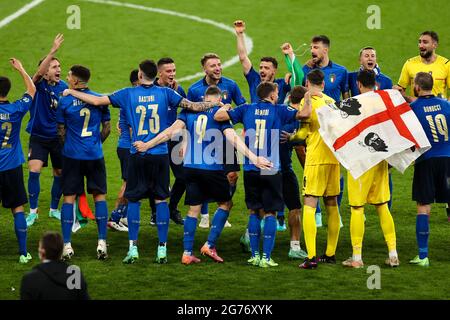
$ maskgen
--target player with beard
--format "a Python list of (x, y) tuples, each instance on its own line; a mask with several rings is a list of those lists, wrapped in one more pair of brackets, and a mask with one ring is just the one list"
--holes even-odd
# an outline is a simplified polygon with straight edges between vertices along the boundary
[[(318, 261), (322, 262), (336, 264), (335, 254), (339, 235), (339, 223), (340, 219), (337, 203), (337, 196), (340, 192), (339, 188), (340, 164), (323, 140), (319, 133), (319, 123), (315, 110), (326, 105), (332, 104), (336, 101), (322, 92), (324, 87), (324, 73), (319, 69), (315, 69), (308, 73), (306, 84), (308, 90), (321, 92), (316, 98), (306, 94), (300, 103), (300, 110), (305, 110), (306, 106), (311, 106), (306, 114), (303, 121), (309, 121), (309, 127), (306, 139), (306, 144), (310, 148), (306, 155), (303, 177), (303, 188), (302, 192), (304, 196), (303, 217), (303, 227), (305, 242), (308, 254), (304, 261), (299, 267), (309, 269), (316, 269)], [(323, 197), (328, 216), (327, 239), (327, 246), (325, 254), (316, 259), (316, 246), (317, 224), (315, 220), (316, 211), (316, 207), (320, 197)], [(302, 135), (302, 131), (298, 130), (296, 134), (292, 137), (292, 140), (301, 139), (305, 139)]]
[[(364, 209), (365, 204), (373, 204), (380, 219), (380, 223), (386, 243), (388, 247), (389, 257), (384, 263), (392, 267), (397, 267), (399, 263), (396, 247), (396, 235), (394, 222), (388, 206), (389, 196), (388, 165), (387, 161), (381, 161), (355, 180), (348, 170), (347, 181), (349, 203), (351, 207), (350, 230), (353, 253), (351, 257), (342, 263), (345, 267), (360, 268), (364, 266), (362, 258), (362, 249), (365, 226)], [(363, 70), (358, 72), (357, 79), (358, 91), (362, 93), (372, 92), (376, 84), (375, 73), (370, 70)], [(366, 137), (364, 143), (375, 151), (383, 152), (387, 151), (387, 147), (384, 141), (375, 133), (371, 132)]]
[[(234, 102), (236, 106), (243, 104), (246, 102), (236, 82), (228, 78), (222, 76), (222, 67), (220, 57), (214, 53), (207, 53), (200, 60), (205, 76), (190, 86), (188, 90), (188, 98), (190, 101), (197, 102), (203, 101), (206, 90), (209, 86), (214, 85), (218, 87), (222, 93), (222, 102), (225, 104), (230, 104)], [(224, 169), (230, 184), (231, 195), (234, 195), (236, 189), (238, 177), (238, 172), (240, 169), (239, 163), (237, 162), (236, 151), (228, 141), (224, 141), (224, 150), (234, 150), (229, 156), (227, 152), (224, 152)], [(208, 205), (206, 201), (202, 207), (201, 215), (202, 215), (199, 226), (203, 228), (209, 228), (209, 222)], [(226, 226), (231, 226), (227, 220)]]
[[(257, 156), (249, 150), (236, 134), (229, 122), (217, 122), (213, 118), (219, 107), (217, 106), (204, 112), (194, 112), (182, 111), (174, 124), (146, 143), (136, 141), (134, 145), (141, 153), (168, 140), (180, 130), (187, 130), (186, 135), (186, 155), (184, 163), (186, 182), (186, 193), (185, 204), (189, 205), (189, 211), (184, 226), (184, 253), (182, 257), (182, 263), (187, 265), (201, 261), (193, 255), (193, 247), (198, 215), (200, 214), (202, 204), (206, 201), (217, 201), (218, 208), (214, 215), (207, 241), (201, 249), (201, 254), (208, 256), (217, 262), (222, 263), (223, 259), (217, 254), (216, 244), (228, 218), (232, 204), (229, 183), (223, 168), (223, 158), (221, 152), (222, 140), (224, 136), (232, 142), (236, 143), (238, 149), (249, 157), (253, 163), (260, 164), (259, 168), (270, 169), (271, 164), (268, 160)], [(221, 99), (221, 90), (215, 86), (209, 86), (205, 93), (204, 101), (220, 104)]]
[[(285, 102), (287, 94), (291, 91), (291, 85), (283, 78), (275, 78), (278, 66), (277, 60), (273, 57), (261, 57), (258, 72), (254, 69), (251, 60), (249, 59), (245, 43), (245, 38), (244, 34), (246, 27), (245, 22), (241, 20), (236, 20), (234, 25), (237, 41), (237, 49), (242, 68), (249, 87), (249, 91), (252, 103), (256, 103), (260, 100), (256, 92), (258, 85), (262, 82), (272, 82), (277, 84), (279, 95), (277, 103), (281, 104)], [(292, 147), (287, 144), (282, 144), (280, 148), (281, 165), (283, 170), (283, 180), (288, 182), (288, 189), (293, 189), (296, 187), (292, 183), (296, 178), (294, 173), (290, 168), (291, 163), (288, 159)], [(277, 212), (277, 230), (282, 231), (286, 230), (284, 211), (284, 207), (282, 211)], [(287, 206), (292, 217), (292, 210), (300, 210), (301, 206), (298, 200), (292, 198), (295, 193), (289, 193), (291, 199), (287, 201), (291, 204), (295, 204), (295, 208)], [(241, 244), (246, 252), (249, 247), (249, 242), (247, 233), (241, 237)], [(297, 128), (283, 128), (284, 131), (292, 131)], [(288, 126), (291, 127), (290, 123)]]
[[(304, 74), (307, 75), (312, 69), (320, 69), (325, 75), (324, 81), (325, 81), (324, 93), (338, 102), (342, 99), (345, 99), (349, 97), (348, 80), (348, 73), (345, 67), (341, 66), (330, 60), (329, 56), (330, 40), (326, 35), (319, 35), (313, 37), (311, 41), (310, 50), (312, 58), (303, 67)], [(340, 181), (340, 188), (341, 192), (338, 197), (338, 207), (340, 207), (344, 186), (344, 180), (342, 175)], [(316, 212), (316, 222), (318, 226), (322, 226), (322, 222), (321, 212)]]
[(321, 35), (317, 36), (314, 36), (311, 41), (311, 48), (310, 50), (312, 58), (303, 67), (303, 71), (306, 76), (312, 69), (319, 69), (325, 74), (325, 84), (324, 93), (332, 98), (338, 103), (341, 99), (349, 98), (348, 87), (348, 73), (345, 67), (341, 66), (330, 60), (329, 56), (330, 40), (326, 35)]
[(450, 66), (449, 59), (436, 54), (436, 49), (439, 43), (439, 38), (437, 33), (433, 31), (425, 31), (420, 34), (418, 45), (419, 49), (419, 56), (408, 59), (403, 66), (398, 83), (398, 85), (393, 87), (401, 91), (408, 103), (413, 101), (417, 98), (410, 97), (406, 95), (405, 91), (409, 85), (410, 87), (410, 92), (413, 96), (414, 81), (415, 75), (419, 72), (426, 72), (432, 75), (434, 83), (432, 93), (438, 97), (447, 99), (450, 85)]
[(259, 73), (255, 71), (247, 53), (244, 34), (245, 30), (245, 22), (241, 20), (236, 20), (234, 24), (237, 40), (237, 49), (239, 57), (243, 70), (245, 76), (249, 86), (249, 90), (251, 99), (251, 103), (257, 103), (259, 100), (256, 90), (258, 86), (261, 82), (275, 82), (278, 86), (279, 95), (277, 103), (281, 104), (284, 103), (285, 98), (291, 89), (290, 85), (282, 78), (275, 79), (276, 71), (277, 73), (278, 63), (274, 57), (262, 57), (260, 60), (259, 69)]
[[(139, 65), (138, 77), (140, 85), (136, 87), (126, 88), (115, 92), (109, 96), (103, 96), (99, 97), (74, 90), (65, 90), (64, 95), (71, 95), (91, 105), (102, 106), (110, 104), (125, 110), (126, 120), (132, 130), (131, 135), (132, 143), (139, 141), (147, 142), (167, 128), (168, 109), (179, 107), (195, 111), (205, 111), (216, 104), (203, 102), (192, 102), (182, 97), (175, 91), (167, 87), (154, 86), (154, 81), (158, 72), (156, 63), (151, 60), (144, 60)], [(170, 196), (169, 185), (170, 175), (167, 143), (161, 145), (140, 154), (134, 147), (131, 148), (127, 174), (127, 185), (124, 196), (128, 201), (129, 250), (123, 262), (127, 263), (134, 263), (139, 257), (137, 243), (140, 224), (140, 199), (155, 197), (158, 235), (159, 242), (156, 259), (156, 263), (167, 263), (167, 244), (169, 224), (169, 210), (166, 199)]]
[(436, 97), (433, 93), (433, 77), (428, 73), (420, 72), (415, 76), (413, 92), (417, 98), (411, 105), (412, 109), (421, 123), (431, 145), (431, 149), (422, 155), (415, 161), (412, 191), (413, 199), (417, 202), (416, 236), (418, 247), (418, 255), (408, 263), (424, 267), (429, 267), (428, 250), (429, 228), (431, 205), (434, 203), (450, 203), (450, 197), (449, 179), (450, 157), (450, 144), (448, 137), (447, 125), (450, 121), (450, 103), (444, 99)]
[[(448, 99), (448, 91), (450, 87), (450, 63), (448, 59), (435, 53), (439, 43), (439, 38), (437, 33), (433, 31), (425, 31), (421, 33), (418, 41), (419, 55), (415, 57), (408, 59), (403, 66), (398, 83), (394, 88), (399, 90), (408, 102), (414, 101), (417, 98), (413, 97), (407, 96), (406, 91), (407, 87), (410, 86), (410, 92), (412, 96), (414, 93), (414, 79), (417, 73), (424, 72), (431, 74), (433, 78), (433, 86), (432, 93), (438, 97)], [(450, 223), (450, 209), (447, 204), (447, 214), (448, 220)]]

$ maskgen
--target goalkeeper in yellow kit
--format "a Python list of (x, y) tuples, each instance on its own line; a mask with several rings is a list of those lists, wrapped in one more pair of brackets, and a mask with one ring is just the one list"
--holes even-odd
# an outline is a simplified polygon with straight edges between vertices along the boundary
[[(304, 126), (292, 138), (292, 140), (302, 139), (306, 138), (302, 134), (307, 130), (306, 142), (308, 150), (306, 153), (303, 182), (304, 207), (303, 210), (303, 229), (308, 256), (299, 267), (306, 269), (313, 269), (317, 268), (318, 262), (336, 264), (335, 253), (339, 236), (340, 224), (339, 212), (337, 204), (337, 196), (340, 192), (340, 164), (321, 137), (318, 130), (319, 126), (317, 115), (315, 110), (323, 106), (334, 103), (335, 101), (323, 93), (319, 96), (306, 95), (300, 106), (311, 105), (311, 111), (309, 115), (309, 126)], [(315, 212), (319, 197), (323, 197), (328, 215), (328, 232), (326, 253), (318, 258), (316, 256), (316, 237), (317, 229), (315, 219)], [(324, 87), (324, 75), (322, 71), (318, 69), (314, 69), (308, 73), (307, 78), (306, 85), (309, 91), (318, 91), (322, 93)]]
[[(381, 226), (389, 252), (389, 258), (384, 262), (392, 267), (397, 267), (399, 264), (398, 255), (396, 249), (396, 237), (394, 221), (388, 207), (388, 203), (390, 196), (388, 174), (388, 162), (382, 161), (370, 169), (357, 179), (354, 179), (348, 170), (347, 182), (349, 202), (351, 209), (350, 231), (353, 250), (352, 256), (341, 264), (348, 267), (359, 268), (363, 267), (362, 254), (362, 245), (364, 233), (364, 225), (365, 221), (364, 214), (364, 205), (367, 203), (374, 205), (379, 216)], [(374, 72), (369, 70), (358, 71), (357, 80), (357, 85), (361, 94), (368, 92), (373, 91), (376, 84)]]

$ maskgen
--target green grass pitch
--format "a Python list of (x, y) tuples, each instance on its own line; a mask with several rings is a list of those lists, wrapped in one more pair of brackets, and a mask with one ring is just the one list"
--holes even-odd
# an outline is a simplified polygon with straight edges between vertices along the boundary
[[(269, 270), (246, 266), (248, 255), (241, 252), (238, 239), (247, 226), (247, 212), (243, 198), (242, 175), (239, 182), (230, 219), (232, 227), (224, 230), (218, 244), (219, 252), (226, 262), (220, 265), (205, 259), (201, 264), (187, 267), (181, 264), (183, 228), (171, 223), (168, 242), (169, 265), (153, 264), (157, 243), (156, 228), (151, 226), (148, 202), (144, 202), (141, 210), (140, 251), (141, 259), (135, 265), (122, 265), (128, 246), (127, 233), (108, 232), (110, 260), (96, 261), (96, 226), (93, 222), (73, 236), (75, 255), (72, 263), (80, 266), (87, 280), (89, 292), (94, 299), (377, 299), (449, 299), (450, 229), (443, 204), (434, 206), (431, 218), (430, 253), (431, 266), (426, 270), (407, 265), (407, 261), (416, 255), (415, 224), (415, 205), (411, 199), (412, 170), (408, 169), (404, 175), (394, 171), (393, 215), (396, 226), (400, 268), (390, 269), (383, 266), (387, 251), (374, 208), (366, 208), (367, 220), (363, 252), (366, 265), (379, 265), (381, 269), (381, 290), (369, 290), (365, 284), (369, 276), (365, 269), (347, 270), (339, 265), (331, 266), (321, 265), (317, 271), (299, 270), (297, 261), (288, 260), (289, 232), (278, 233), (273, 257), (281, 266)], [(0, 74), (9, 76), (14, 81), (10, 99), (17, 98), (24, 90), (22, 83), (7, 63), (12, 55), (22, 60), (27, 71), (34, 73), (37, 63), (48, 51), (56, 34), (64, 33), (65, 41), (57, 56), (61, 59), (64, 79), (70, 65), (81, 64), (88, 66), (92, 73), (90, 88), (98, 92), (110, 92), (128, 85), (128, 73), (143, 59), (170, 56), (176, 60), (178, 79), (200, 71), (200, 57), (206, 52), (217, 52), (224, 62), (236, 54), (236, 42), (233, 34), (215, 27), (179, 17), (133, 9), (83, 1), (47, 0), (4, 27), (0, 29)], [(212, 1), (166, 1), (122, 0), (145, 6), (151, 6), (209, 19), (231, 26), (234, 19), (246, 20), (248, 35), (254, 40), (254, 49), (250, 57), (256, 67), (261, 56), (273, 55), (280, 60), (279, 77), (286, 71), (279, 47), (284, 41), (291, 41), (295, 49), (315, 34), (327, 34), (331, 40), (330, 58), (352, 70), (358, 69), (358, 52), (361, 47), (369, 45), (376, 47), (380, 68), (396, 82), (405, 59), (418, 54), (417, 41), (420, 32), (431, 29), (440, 35), (441, 43), (436, 53), (450, 58), (448, 19), (449, 2), (445, 0), (426, 2), (409, 1), (405, 3), (391, 0), (381, 2), (381, 30), (369, 30), (366, 25), (368, 2), (364, 1), (251, 1), (246, 0)], [(31, 265), (19, 265), (12, 215), (2, 207), (0, 218), (0, 299), (18, 299), (21, 276), (38, 262), (37, 246), (39, 238), (45, 230), (60, 230), (60, 223), (46, 216), (50, 201), (51, 169), (44, 169), (41, 176), (40, 221), (29, 230), (28, 245), (34, 259)], [(114, 129), (104, 148), (108, 177), (108, 206), (111, 211), (120, 185), (119, 164), (116, 154), (117, 133)], [(337, 255), (338, 263), (351, 255), (349, 228), (349, 208), (345, 192), (341, 213), (343, 221)], [(66, 29), (67, 7), (73, 3), (81, 7), (81, 30)], [(237, 81), (247, 99), (248, 88), (239, 63), (224, 70), (223, 74)], [(30, 0), (0, 1), (0, 20), (21, 8)], [(317, 243), (319, 253), (323, 252), (326, 239), (326, 227), (318, 229)], [(207, 231), (198, 228), (195, 244), (196, 253), (207, 238)], [(22, 146), (27, 155), (28, 137), (24, 130), (29, 115), (23, 121)], [(300, 181), (303, 173), (295, 158), (295, 170)], [(117, 121), (118, 111), (111, 108), (113, 124)], [(302, 63), (309, 57), (309, 52), (299, 57)], [(186, 90), (194, 80), (181, 83)], [(179, 206), (184, 216), (188, 207)], [(25, 183), (29, 177), (24, 164)]]

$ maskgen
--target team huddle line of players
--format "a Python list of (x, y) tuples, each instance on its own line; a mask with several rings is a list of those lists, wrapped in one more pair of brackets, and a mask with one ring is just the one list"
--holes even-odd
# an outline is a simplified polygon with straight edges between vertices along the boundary
[[(183, 264), (200, 263), (194, 253), (194, 240), (199, 215), (207, 216), (209, 202), (216, 202), (218, 207), (213, 217), (208, 238), (199, 251), (217, 262), (223, 262), (216, 249), (216, 243), (228, 220), (240, 168), (236, 152), (244, 155), (243, 174), (246, 205), (250, 212), (247, 230), (240, 240), (245, 250), (251, 252), (248, 264), (265, 268), (279, 265), (271, 258), (277, 230), (285, 228), (284, 209), (288, 208), (288, 223), (291, 237), (289, 258), (304, 260), (300, 268), (315, 269), (319, 263), (336, 263), (335, 253), (342, 224), (339, 209), (344, 187), (339, 163), (320, 135), (316, 110), (327, 105), (344, 105), (347, 98), (376, 90), (397, 89), (402, 93), (421, 123), (433, 148), (415, 162), (413, 194), (418, 210), (416, 230), (419, 253), (410, 263), (428, 267), (428, 239), (431, 202), (449, 203), (450, 147), (447, 122), (450, 118), (450, 107), (445, 99), (450, 82), (450, 62), (435, 53), (439, 41), (436, 32), (426, 31), (419, 36), (420, 55), (408, 60), (403, 67), (398, 85), (393, 87), (390, 79), (380, 72), (374, 47), (364, 47), (360, 52), (361, 69), (351, 73), (329, 59), (330, 40), (322, 34), (311, 39), (311, 58), (302, 68), (289, 42), (281, 46), (289, 72), (283, 79), (274, 78), (279, 64), (274, 57), (261, 57), (258, 74), (254, 68), (246, 52), (243, 21), (235, 21), (238, 54), (249, 88), (251, 103), (247, 103), (235, 81), (222, 76), (221, 58), (215, 53), (205, 54), (200, 61), (206, 76), (190, 86), (187, 94), (175, 80), (176, 68), (172, 58), (161, 58), (158, 63), (146, 59), (129, 75), (132, 86), (104, 96), (89, 90), (90, 69), (76, 64), (69, 69), (66, 83), (61, 80), (61, 66), (55, 55), (65, 39), (58, 34), (49, 53), (39, 64), (38, 71), (30, 78), (19, 60), (12, 58), (11, 64), (22, 76), (27, 89), (23, 97), (12, 104), (6, 99), (12, 85), (8, 78), (0, 76), (0, 160), (0, 199), (4, 207), (12, 209), (21, 263), (27, 263), (32, 259), (26, 248), (27, 229), (38, 219), (39, 176), (50, 155), (54, 173), (49, 216), (61, 220), (64, 243), (63, 259), (70, 259), (74, 253), (71, 242), (76, 197), (86, 192), (93, 195), (98, 233), (97, 259), (107, 258), (107, 226), (129, 233), (129, 249), (123, 263), (134, 263), (139, 257), (137, 242), (140, 224), (140, 200), (149, 198), (152, 209), (152, 224), (156, 224), (159, 240), (155, 262), (166, 263), (169, 220), (184, 225), (184, 249), (181, 260)], [(387, 266), (399, 266), (394, 222), (390, 210), (392, 188), (387, 161), (382, 161), (356, 180), (348, 173), (347, 184), (351, 212), (350, 229), (353, 254), (342, 265), (355, 268), (363, 267), (362, 252), (365, 219), (364, 204), (374, 204), (388, 248)], [(106, 173), (102, 147), (111, 130), (109, 104), (120, 109), (118, 127), (120, 134), (117, 151), (120, 162), (123, 182), (115, 208), (108, 220)], [(31, 116), (26, 130), (30, 135), (28, 160), (29, 174), (27, 198), (21, 165), (25, 162), (19, 137), (22, 118), (29, 110)], [(316, 253), (316, 232), (321, 223), (320, 196), (324, 201), (328, 221), (326, 251), (320, 257)], [(303, 208), (300, 199), (300, 188), (291, 162), (294, 149), (303, 167)], [(188, 212), (184, 221), (176, 207), (184, 192)], [(232, 127), (240, 122), (246, 135), (243, 142)], [(175, 177), (174, 185), (169, 189), (170, 167)], [(300, 239), (303, 228), (306, 250), (301, 250)], [(30, 201), (30, 212), (26, 218), (23, 205)], [(57, 206), (62, 195), (64, 200), (60, 212)], [(405, 94), (408, 86), (415, 97)]]

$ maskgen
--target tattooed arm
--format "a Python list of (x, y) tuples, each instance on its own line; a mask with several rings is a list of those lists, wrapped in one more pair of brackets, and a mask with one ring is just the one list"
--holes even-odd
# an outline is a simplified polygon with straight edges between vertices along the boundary
[(213, 107), (217, 105), (217, 103), (211, 102), (193, 102), (185, 98), (183, 98), (180, 103), (179, 106), (182, 108), (193, 111), (198, 112), (202, 112)]

